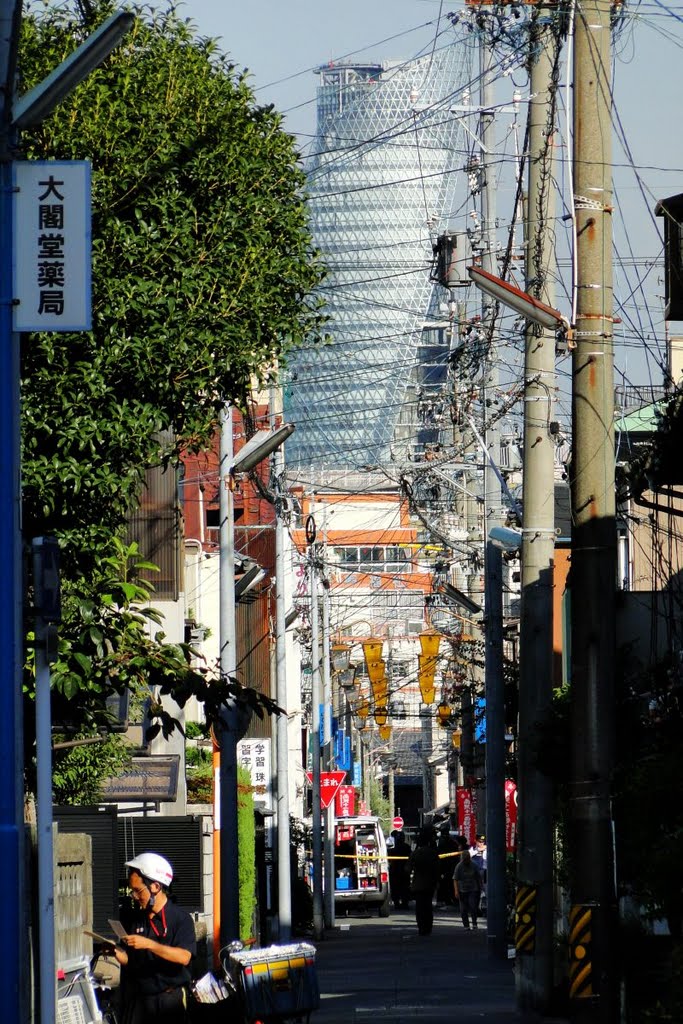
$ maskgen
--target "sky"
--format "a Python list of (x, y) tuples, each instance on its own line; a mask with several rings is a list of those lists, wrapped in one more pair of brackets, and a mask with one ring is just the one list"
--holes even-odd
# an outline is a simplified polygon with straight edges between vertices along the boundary
[[(616, 123), (614, 148), (615, 188), (614, 238), (622, 264), (615, 268), (615, 289), (632, 304), (623, 332), (634, 327), (646, 337), (644, 347), (630, 342), (627, 336), (617, 360), (623, 383), (659, 383), (661, 354), (653, 355), (647, 341), (663, 334), (662, 314), (663, 277), (661, 223), (653, 215), (656, 200), (683, 191), (683, 133), (680, 128), (683, 85), (683, 0), (626, 0), (627, 22), (614, 39), (614, 91)], [(408, 58), (430, 51), (439, 19), (464, 5), (440, 0), (344, 0), (335, 4), (321, 0), (260, 0), (258, 4), (220, 0), (188, 0), (179, 10), (197, 25), (200, 34), (214, 36), (239, 67), (248, 67), (258, 102), (271, 103), (285, 115), (285, 127), (296, 135), (304, 155), (315, 129), (315, 66), (342, 57), (369, 59)]]
[(414, 56), (431, 46), (438, 14), (451, 8), (437, 0), (340, 0), (336, 4), (326, 0), (314, 3), (309, 0), (260, 0), (256, 8), (251, 3), (220, 0), (189, 0), (184, 9), (203, 34), (220, 37), (222, 50), (230, 55), (238, 66), (248, 68), (253, 76), (252, 83), (260, 102), (273, 103), (282, 112), (287, 111), (286, 128), (303, 139), (315, 131), (315, 78), (312, 69), (327, 61), (349, 55), (362, 59), (383, 59)]

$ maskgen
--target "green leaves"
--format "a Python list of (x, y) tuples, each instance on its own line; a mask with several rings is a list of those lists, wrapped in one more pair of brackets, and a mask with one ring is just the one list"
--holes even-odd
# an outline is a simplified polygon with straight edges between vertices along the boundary
[[(190, 23), (178, 19), (171, 5), (163, 11), (142, 10), (133, 31), (122, 44), (33, 135), (23, 136), (28, 158), (91, 159), (93, 171), (93, 330), (90, 334), (33, 336), (23, 349), (22, 392), (24, 415), (24, 515), (28, 534), (56, 533), (63, 538), (76, 570), (87, 565), (91, 544), (122, 523), (139, 492), (145, 468), (169, 453), (174, 459), (184, 443), (205, 444), (213, 431), (222, 401), (242, 402), (254, 379), (261, 380), (285, 346), (321, 330), (322, 320), (312, 292), (324, 274), (311, 245), (303, 193), (304, 180), (292, 138), (282, 131), (280, 115), (257, 104), (245, 78), (211, 40), (198, 39)], [(67, 5), (30, 6), (24, 21), (20, 61), (23, 90), (40, 80), (91, 31)], [(158, 430), (172, 428), (177, 438), (172, 453), (159, 452)], [(94, 22), (105, 20), (110, 4), (94, 3)]]
[[(229, 680), (218, 680), (212, 667), (193, 668), (188, 646), (165, 644), (163, 634), (150, 635), (150, 624), (162, 625), (161, 615), (150, 605), (154, 588), (138, 575), (153, 568), (117, 539), (138, 500), (147, 467), (177, 463), (186, 444), (197, 450), (209, 442), (224, 402), (243, 403), (254, 381), (262, 382), (285, 347), (320, 332), (323, 322), (314, 290), (324, 274), (311, 243), (303, 194), (304, 180), (292, 138), (282, 131), (280, 115), (257, 104), (247, 82), (212, 40), (201, 39), (170, 5), (164, 10), (141, 9), (134, 29), (117, 50), (64, 101), (40, 128), (21, 137), (26, 159), (88, 159), (92, 165), (93, 329), (88, 333), (31, 335), (21, 343), (23, 536), (56, 535), (61, 544), (64, 620), (60, 630), (59, 657), (53, 668), (53, 713), (69, 733), (106, 729), (105, 699), (127, 689), (142, 699), (154, 692), (173, 695), (181, 706), (193, 695), (204, 701), (209, 721), (217, 721), (225, 701), (233, 698), (246, 713), (273, 712), (273, 703)], [(20, 93), (44, 79), (111, 11), (110, 0), (89, 0), (88, 4), (46, 1), (26, 4), (19, 57)], [(159, 707), (152, 727), (165, 734), (178, 725)]]

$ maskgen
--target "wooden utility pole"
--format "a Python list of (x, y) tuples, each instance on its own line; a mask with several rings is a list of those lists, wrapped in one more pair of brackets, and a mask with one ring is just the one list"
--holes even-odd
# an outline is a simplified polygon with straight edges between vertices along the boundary
[(572, 879), (570, 925), (570, 990), (577, 1022), (613, 1022), (618, 1014), (616, 955), (616, 901), (610, 805), (610, 781), (613, 765), (616, 544), (615, 517), (612, 251), (611, 176), (610, 0), (585, 0), (576, 8), (574, 36), (574, 220), (576, 244), (576, 288), (575, 346), (572, 362), (573, 389), (571, 613), (572, 768), (570, 796)]
[[(550, 718), (553, 683), (553, 628), (552, 615), (554, 539), (554, 443), (550, 432), (555, 388), (555, 333), (529, 322), (525, 340), (524, 392), (523, 519), (522, 529), (518, 775), (519, 802), (518, 825), (517, 903), (520, 916), (516, 933), (518, 1007), (522, 1010), (548, 1013), (553, 983), (553, 800), (551, 779), (537, 766), (537, 735)], [(525, 228), (526, 249), (525, 262), (526, 292), (553, 306), (554, 211), (553, 148), (556, 84), (554, 80), (560, 43), (557, 25), (535, 10), (531, 24), (530, 43), (530, 80), (527, 206)]]

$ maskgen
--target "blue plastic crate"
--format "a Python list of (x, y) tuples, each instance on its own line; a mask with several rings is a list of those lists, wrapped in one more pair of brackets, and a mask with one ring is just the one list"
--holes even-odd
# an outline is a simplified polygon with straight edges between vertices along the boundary
[(337, 890), (346, 890), (350, 889), (351, 885), (351, 881), (350, 877), (338, 877), (335, 881), (335, 886)]
[(230, 972), (239, 983), (244, 997), (246, 1016), (253, 1019), (273, 1017), (283, 1019), (308, 1013), (318, 1008), (320, 999), (315, 960), (316, 948), (307, 943), (273, 946), (248, 952), (241, 951), (230, 955)]

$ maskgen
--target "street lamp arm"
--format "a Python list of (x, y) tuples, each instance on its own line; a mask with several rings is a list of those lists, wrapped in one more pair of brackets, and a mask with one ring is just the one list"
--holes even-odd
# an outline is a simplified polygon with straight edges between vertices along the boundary
[(284, 424), (275, 430), (260, 430), (233, 456), (231, 470), (235, 473), (247, 472), (255, 468), (257, 464), (282, 445), (287, 438), (293, 433), (295, 428), (294, 424)]
[(135, 21), (135, 16), (132, 12), (120, 11), (113, 14), (68, 57), (41, 82), (13, 104), (13, 126), (19, 130), (40, 125), (62, 100), (66, 98), (86, 77), (106, 59), (131, 29)]

